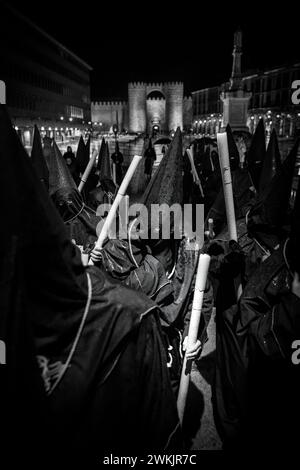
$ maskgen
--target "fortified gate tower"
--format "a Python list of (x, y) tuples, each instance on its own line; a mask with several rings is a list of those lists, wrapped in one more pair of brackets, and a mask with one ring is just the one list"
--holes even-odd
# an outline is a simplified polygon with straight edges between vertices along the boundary
[(129, 132), (146, 132), (150, 134), (155, 126), (159, 132), (170, 132), (178, 127), (183, 128), (183, 105), (184, 99), (183, 95), (184, 89), (182, 82), (150, 83), (139, 82), (128, 84), (128, 100)]

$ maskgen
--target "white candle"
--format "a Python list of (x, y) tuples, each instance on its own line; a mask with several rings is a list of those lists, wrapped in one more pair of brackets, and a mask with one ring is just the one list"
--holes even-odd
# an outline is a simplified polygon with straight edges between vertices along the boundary
[[(189, 327), (187, 345), (187, 350), (191, 349), (195, 344), (197, 340), (204, 294), (208, 272), (210, 261), (210, 256), (206, 254), (201, 254), (199, 258), (195, 286), (192, 309)], [(185, 356), (183, 363), (179, 390), (177, 402), (177, 406), (180, 422), (182, 423), (189, 385), (191, 368), (191, 361), (188, 361)]]
[(131, 163), (124, 177), (117, 194), (103, 226), (100, 234), (98, 239), (96, 243), (96, 248), (102, 248), (104, 242), (107, 236), (110, 227), (116, 214), (119, 205), (123, 197), (124, 197), (129, 184), (136, 169), (142, 158), (142, 156), (135, 155), (131, 162)]
[(236, 225), (234, 204), (232, 187), (232, 183), (230, 166), (228, 145), (227, 136), (226, 132), (222, 133), (218, 133), (217, 136), (218, 151), (219, 155), (220, 165), (222, 175), (223, 187), (225, 203), (229, 236), (230, 240), (234, 240), (237, 241), (237, 232)]
[(97, 153), (97, 152), (98, 151), (94, 150), (92, 155), (81, 179), (81, 181), (78, 187), (78, 191), (81, 192), (86, 182), (94, 164), (96, 159)]

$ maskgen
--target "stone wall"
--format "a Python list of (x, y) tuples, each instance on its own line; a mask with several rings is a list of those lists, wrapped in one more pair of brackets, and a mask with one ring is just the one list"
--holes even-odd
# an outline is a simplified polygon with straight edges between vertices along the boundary
[[(91, 107), (91, 118), (93, 123), (97, 122), (101, 131), (109, 131), (114, 124), (116, 124), (117, 118), (120, 132), (123, 128), (128, 129), (128, 105), (126, 101), (101, 101), (99, 102), (92, 102)], [(98, 124), (100, 123), (103, 125)]]

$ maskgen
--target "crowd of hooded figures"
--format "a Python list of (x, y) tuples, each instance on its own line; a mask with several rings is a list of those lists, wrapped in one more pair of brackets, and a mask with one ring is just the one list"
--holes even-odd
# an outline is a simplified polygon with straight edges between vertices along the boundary
[[(113, 156), (109, 155), (108, 143), (102, 140), (97, 161), (81, 192), (77, 189), (90, 157), (90, 141), (79, 140), (76, 158), (70, 147), (63, 157), (54, 139), (42, 139), (36, 126), (29, 157), (10, 121), (5, 105), (0, 106), (0, 186), (1, 196), (0, 337), (6, 344), (7, 366), (0, 368), (1, 426), (5, 431), (5, 450), (18, 447), (27, 455), (92, 457), (111, 452), (141, 453), (182, 451), (188, 447), (176, 405), (184, 354), (198, 358), (208, 338), (207, 329), (214, 307), (216, 312), (216, 349), (212, 395), (215, 423), (225, 449), (254, 449), (297, 444), (293, 431), (299, 420), (299, 369), (291, 361), (293, 341), (300, 340), (300, 189), (296, 191), (297, 141), (285, 159), (280, 154), (274, 129), (267, 147), (263, 119), (259, 122), (255, 134), (248, 137), (246, 152), (242, 158), (229, 125), (226, 130), (229, 151), (237, 240), (231, 240), (227, 228), (226, 210), (218, 152), (215, 139), (205, 137), (194, 140), (187, 151), (183, 151), (183, 138), (179, 127), (157, 169), (152, 171), (155, 153), (151, 139), (145, 140), (143, 159), (137, 170), (146, 183), (139, 200), (148, 208), (153, 204), (204, 204), (206, 236), (202, 248), (190, 249), (191, 240), (186, 237), (165, 239), (161, 238), (131, 237), (132, 219), (129, 224), (127, 239), (106, 239), (101, 249), (94, 248), (104, 219), (96, 214), (98, 204), (113, 201), (123, 178), (123, 157), (117, 144)], [(191, 351), (187, 347), (187, 335), (191, 314), (197, 264), (201, 252), (210, 255), (210, 267), (204, 293), (198, 339)], [(82, 263), (82, 251), (92, 260), (91, 264)]]

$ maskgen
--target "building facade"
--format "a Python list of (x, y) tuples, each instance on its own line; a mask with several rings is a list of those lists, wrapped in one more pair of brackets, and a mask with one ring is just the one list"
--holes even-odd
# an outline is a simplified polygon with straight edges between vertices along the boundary
[(0, 79), (6, 83), (6, 99), (12, 120), (22, 139), (25, 146), (31, 145), (34, 124), (37, 124), (43, 135), (47, 134), (60, 140), (78, 134), (89, 126), (91, 119), (90, 94), (90, 73), (92, 69), (89, 65), (25, 17), (9, 7), (2, 6), (1, 17)]
[(300, 104), (294, 104), (292, 100), (293, 88), (293, 83), (300, 79), (300, 62), (289, 66), (274, 68), (270, 70), (258, 71), (250, 73), (242, 73), (241, 63), (242, 51), (242, 31), (236, 31), (234, 38), (232, 72), (229, 81), (217, 86), (196, 91), (192, 93), (193, 105), (193, 133), (208, 135), (214, 135), (224, 129), (229, 122), (233, 130), (244, 131), (253, 134), (260, 119), (264, 119), (267, 137), (274, 128), (281, 141), (285, 139), (292, 139), (300, 133)]
[[(251, 133), (253, 133), (260, 118), (264, 118), (266, 125), (266, 129), (269, 134), (273, 127), (276, 129), (278, 136), (286, 138), (292, 137), (299, 132), (300, 126), (300, 105), (293, 104), (291, 99), (292, 91), (292, 84), (295, 80), (300, 79), (300, 62), (286, 67), (246, 74), (241, 78), (243, 89), (252, 94), (249, 101), (247, 125)], [(194, 132), (213, 135), (217, 133), (222, 126), (223, 112), (223, 107), (221, 97), (227, 84), (223, 84), (218, 87), (208, 88), (196, 91), (192, 93), (193, 105), (193, 128)]]

